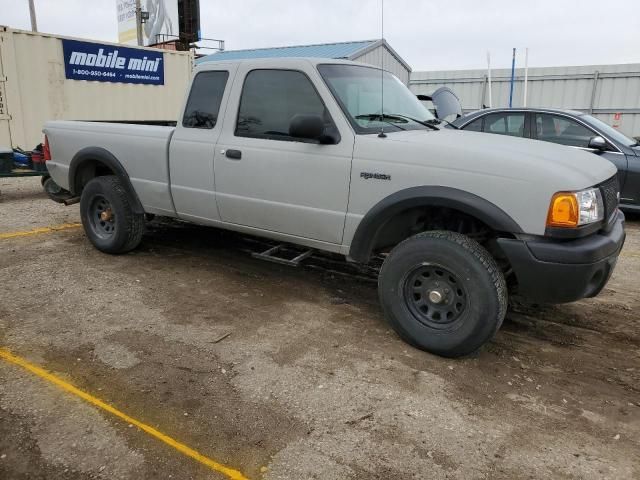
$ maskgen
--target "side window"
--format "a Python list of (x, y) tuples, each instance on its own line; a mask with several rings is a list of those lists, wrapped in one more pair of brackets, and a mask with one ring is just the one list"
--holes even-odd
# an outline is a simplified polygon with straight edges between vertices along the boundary
[(463, 128), (464, 130), (480, 132), (482, 131), (482, 117), (479, 118), (473, 121), (468, 124)]
[(493, 113), (485, 116), (484, 119), (484, 132), (488, 133), (492, 133), (512, 136), (523, 137), (524, 135), (525, 113)]
[(536, 114), (536, 131), (537, 139), (541, 140), (570, 146), (587, 148), (591, 137), (595, 135), (591, 130), (579, 123), (569, 118), (561, 116), (549, 114)]
[(282, 140), (294, 140), (289, 135), (289, 128), (291, 120), (296, 114), (312, 114), (321, 116), (324, 120), (327, 133), (337, 133), (330, 116), (319, 95), (308, 77), (303, 72), (288, 70), (255, 70), (248, 73), (245, 80), (241, 97), (235, 136), (263, 138)]
[(216, 125), (219, 109), (228, 77), (228, 72), (224, 71), (207, 71), (197, 74), (193, 82), (185, 110), (182, 123), (185, 128), (193, 128), (212, 129)]

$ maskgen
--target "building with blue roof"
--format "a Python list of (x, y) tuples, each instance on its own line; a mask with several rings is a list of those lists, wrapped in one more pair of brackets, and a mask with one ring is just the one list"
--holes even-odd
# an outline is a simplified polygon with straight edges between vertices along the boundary
[(349, 60), (361, 62), (381, 67), (397, 76), (403, 83), (408, 84), (411, 72), (411, 68), (389, 44), (384, 39), (307, 45), (265, 48), (242, 50), (227, 50), (204, 56), (196, 59), (196, 65), (205, 62), (265, 58), (300, 57), (306, 57)]

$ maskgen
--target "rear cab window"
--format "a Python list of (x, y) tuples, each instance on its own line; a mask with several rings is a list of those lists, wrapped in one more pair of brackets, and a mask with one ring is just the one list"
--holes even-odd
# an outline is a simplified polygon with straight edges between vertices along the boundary
[(223, 97), (229, 74), (227, 71), (205, 71), (197, 74), (193, 81), (188, 100), (186, 105), (182, 122), (183, 127), (188, 128), (210, 129), (214, 128), (217, 122), (220, 105)]

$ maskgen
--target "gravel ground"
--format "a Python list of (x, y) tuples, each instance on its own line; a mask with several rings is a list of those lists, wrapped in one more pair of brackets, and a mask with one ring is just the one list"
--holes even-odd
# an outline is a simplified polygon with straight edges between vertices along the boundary
[[(378, 306), (375, 284), (318, 269), (284, 267), (255, 260), (240, 248), (244, 239), (212, 229), (154, 222), (138, 250), (123, 256), (105, 256), (91, 247), (80, 228), (0, 241), (0, 346), (8, 349), (210, 457), (238, 469), (251, 478), (286, 479), (492, 478), (640, 479), (640, 220), (628, 221), (628, 239), (613, 278), (599, 297), (561, 306), (512, 305), (504, 325), (493, 342), (473, 357), (449, 361), (414, 349), (402, 342), (386, 325)], [(17, 479), (185, 479), (224, 478), (137, 429), (15, 366), (0, 360), (0, 478)], [(67, 208), (47, 200), (37, 179), (1, 179), (0, 188), (0, 233), (79, 221), (77, 205)]]

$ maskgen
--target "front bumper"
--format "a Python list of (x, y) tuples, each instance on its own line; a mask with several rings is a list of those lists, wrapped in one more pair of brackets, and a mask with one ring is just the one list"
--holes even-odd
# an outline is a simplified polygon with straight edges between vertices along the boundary
[(577, 240), (555, 240), (541, 237), (532, 240), (508, 239), (498, 239), (499, 244), (509, 261), (518, 283), (518, 293), (531, 300), (547, 303), (561, 303), (574, 301), (583, 298), (596, 296), (606, 284), (612, 273), (625, 240), (624, 215), (618, 211), (605, 230)]

